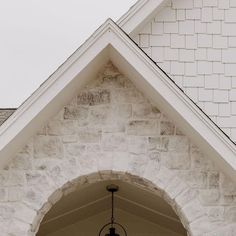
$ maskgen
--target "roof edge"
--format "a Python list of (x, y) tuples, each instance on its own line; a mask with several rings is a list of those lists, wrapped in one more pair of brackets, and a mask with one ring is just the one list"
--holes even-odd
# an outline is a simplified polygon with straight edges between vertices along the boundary
[(125, 32), (131, 36), (131, 37), (136, 35), (141, 28), (155, 15), (156, 11), (162, 7), (167, 1), (168, 0), (140, 0), (135, 4), (116, 22)]

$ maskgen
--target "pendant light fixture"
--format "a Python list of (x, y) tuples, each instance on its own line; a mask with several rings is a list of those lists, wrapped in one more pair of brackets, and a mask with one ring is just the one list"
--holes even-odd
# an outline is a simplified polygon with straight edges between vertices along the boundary
[(124, 234), (124, 236), (128, 236), (127, 235), (125, 228), (120, 224), (116, 222), (115, 223), (114, 212), (114, 193), (118, 191), (119, 189), (120, 188), (116, 185), (112, 184), (106, 187), (107, 191), (111, 193), (111, 203), (112, 207), (111, 212), (111, 218), (110, 222), (106, 224), (101, 228), (99, 232), (99, 236), (103, 236), (103, 235), (102, 234), (109, 225), (109, 233), (106, 233), (104, 236), (120, 236), (120, 235), (116, 233), (116, 229), (115, 226), (118, 226), (116, 227), (121, 228)]

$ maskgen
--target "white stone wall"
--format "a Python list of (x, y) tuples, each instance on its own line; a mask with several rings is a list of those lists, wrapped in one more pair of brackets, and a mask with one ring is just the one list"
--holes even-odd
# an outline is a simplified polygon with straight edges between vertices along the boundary
[(158, 108), (153, 105), (135, 88), (133, 84), (118, 72), (110, 63), (104, 71), (88, 86), (41, 129), (16, 156), (8, 168), (0, 171), (0, 222), (1, 236), (18, 236), (35, 235), (40, 222), (52, 205), (64, 195), (83, 184), (110, 179), (122, 179), (148, 189), (161, 196), (171, 205), (180, 218), (190, 235), (197, 236), (231, 236), (236, 235), (236, 184), (232, 182), (205, 156), (201, 152)]
[(150, 21), (134, 39), (151, 58), (159, 64), (196, 104), (206, 112), (215, 123), (234, 141), (236, 141), (236, 0), (173, 0), (167, 1), (167, 5)]

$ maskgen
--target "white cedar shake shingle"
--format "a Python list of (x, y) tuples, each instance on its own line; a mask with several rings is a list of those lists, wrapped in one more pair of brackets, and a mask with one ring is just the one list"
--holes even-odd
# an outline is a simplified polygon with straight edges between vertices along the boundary
[(187, 49), (180, 49), (179, 52), (179, 59), (180, 61), (189, 62), (193, 62), (194, 60), (194, 50), (189, 49), (185, 50)]
[(221, 103), (228, 102), (229, 98), (229, 95), (227, 90), (214, 90), (214, 94), (213, 99), (214, 102)]
[(230, 0), (230, 7), (236, 7), (236, 0)]
[(212, 64), (206, 61), (198, 61), (198, 73), (201, 74), (212, 74)]
[(222, 25), (222, 35), (225, 36), (236, 36), (236, 30), (232, 30), (235, 28), (235, 24), (229, 23), (227, 23), (223, 22)]
[(230, 6), (230, 0), (218, 0), (218, 5), (219, 9), (228, 9)]
[(213, 116), (214, 116), (218, 115), (219, 111), (218, 104), (210, 102), (205, 102), (205, 109), (208, 113), (208, 115)]
[(197, 74), (197, 63), (195, 62), (188, 62), (190, 63), (185, 63), (185, 75), (188, 76), (196, 76)]
[(216, 89), (219, 87), (219, 79), (218, 75), (206, 75), (205, 78), (205, 88)]
[(213, 35), (213, 48), (227, 48), (228, 46), (228, 41), (227, 37), (223, 37), (219, 35)]
[(236, 20), (236, 8), (231, 8), (225, 11), (225, 22), (227, 22), (234, 23)]
[(231, 111), (232, 115), (236, 115), (236, 102), (231, 102)]
[(198, 34), (198, 47), (203, 48), (212, 47), (212, 35), (202, 34)]
[(192, 20), (190, 21), (183, 21), (179, 22), (179, 34), (183, 34), (186, 35), (190, 34), (190, 35), (194, 34), (194, 21)]
[(225, 64), (225, 75), (228, 76), (236, 76), (236, 64)]
[(174, 48), (185, 48), (185, 36), (176, 34), (172, 34), (171, 37), (171, 47)]
[(154, 34), (160, 35), (158, 34), (163, 34), (164, 31), (163, 28), (164, 23), (160, 22), (154, 22), (153, 20), (152, 25), (152, 34), (153, 34), (156, 35)]
[(193, 8), (193, 0), (187, 0), (189, 1), (181, 0), (173, 0), (172, 2), (173, 4), (173, 8), (176, 9), (189, 9)]
[(183, 75), (184, 73), (184, 63), (178, 62), (173, 61), (172, 63), (171, 61), (171, 74), (179, 75)]
[(207, 7), (209, 8), (202, 8), (202, 19), (201, 17), (202, 22), (211, 22), (213, 18), (213, 11), (211, 7)]
[(227, 49), (222, 51), (222, 62), (227, 63), (236, 63), (236, 55), (235, 57), (236, 53), (236, 48), (229, 48)]
[(223, 117), (225, 116), (227, 117), (231, 116), (231, 108), (230, 103), (220, 103), (219, 106), (219, 115)]

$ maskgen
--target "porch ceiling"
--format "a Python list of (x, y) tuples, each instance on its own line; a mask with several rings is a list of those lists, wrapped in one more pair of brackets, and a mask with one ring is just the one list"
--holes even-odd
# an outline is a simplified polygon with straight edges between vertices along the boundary
[[(110, 194), (106, 190), (106, 186), (112, 182), (105, 181), (98, 184), (92, 184), (81, 189), (78, 189), (72, 193), (64, 197), (56, 204), (52, 208), (45, 217), (41, 225), (38, 236), (42, 236), (81, 221), (98, 214), (111, 208)], [(185, 235), (185, 231), (178, 217), (170, 206), (159, 196), (133, 185), (119, 181), (113, 181), (112, 183), (119, 185), (120, 190), (115, 196), (115, 207), (124, 211), (142, 218), (145, 220), (158, 225), (181, 235)]]

